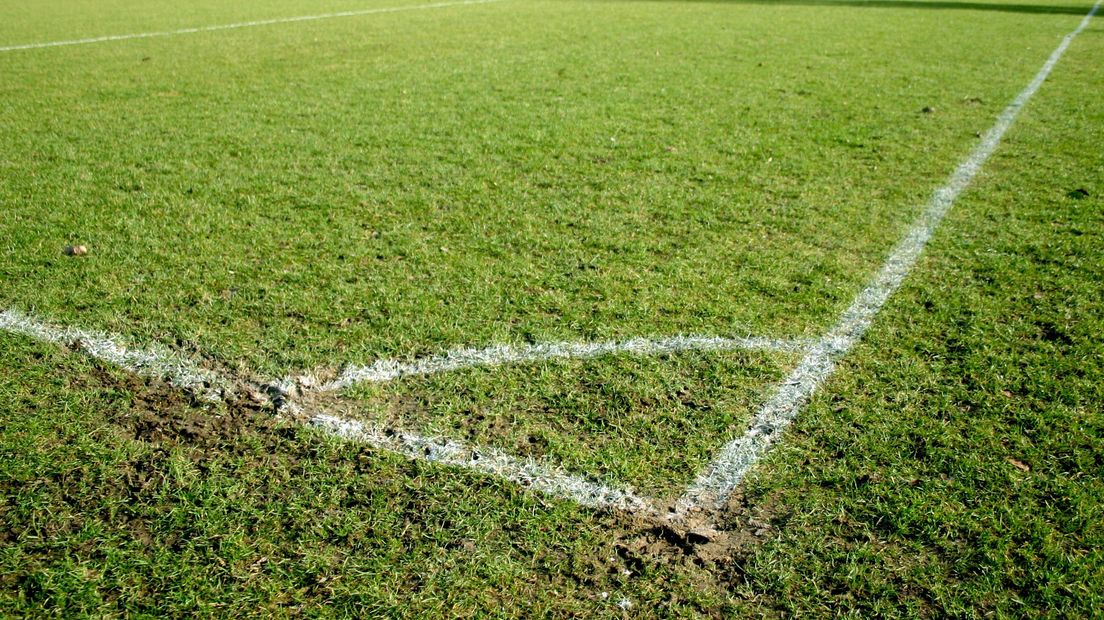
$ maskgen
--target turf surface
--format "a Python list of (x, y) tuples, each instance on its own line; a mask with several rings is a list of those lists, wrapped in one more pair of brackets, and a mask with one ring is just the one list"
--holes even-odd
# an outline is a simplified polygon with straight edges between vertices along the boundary
[(458, 438), (472, 445), (496, 447), (508, 453), (539, 458), (563, 465), (567, 470), (621, 483), (655, 496), (675, 498), (714, 457), (719, 446), (732, 435), (743, 432), (754, 411), (793, 364), (793, 354), (689, 352), (655, 357), (612, 356), (594, 360), (568, 360), (545, 363), (475, 369), (358, 388), (351, 394), (365, 403), (342, 415), (394, 429), (416, 429), (437, 436)]
[[(3, 55), (0, 185), (1, 305), (196, 352), (226, 366), (280, 373), (445, 350), (455, 345), (676, 333), (817, 335), (852, 298), (921, 205), (1088, 7), (1055, 4), (530, 2), (521, 1)], [(1095, 23), (1077, 40), (873, 329), (728, 508), (722, 540), (699, 545), (621, 515), (597, 514), (480, 476), (417, 463), (288, 428), (256, 412), (196, 409), (177, 394), (55, 348), (0, 335), (0, 523), (3, 608), (16, 615), (94, 613), (490, 615), (754, 615), (759, 614), (1092, 615), (1104, 602), (1101, 380), (1102, 182), (1101, 29)], [(696, 354), (677, 359), (604, 359), (463, 373), (360, 390), (364, 403), (415, 402), (402, 419), (507, 447), (539, 435), (561, 461), (659, 490), (728, 437), (787, 361), (776, 356)], [(188, 12), (116, 3), (93, 7), (106, 30), (81, 33), (79, 14), (55, 25), (45, 12), (4, 21), (1, 44), (195, 25), (244, 19), (241, 8), (195, 3)], [(257, 18), (347, 8), (343, 3), (270, 3)], [(677, 398), (686, 385), (708, 397), (713, 419)], [(87, 258), (62, 257), (63, 245), (89, 244)], [(603, 406), (631, 426), (603, 426)]]
[[(506, 2), (68, 48), (11, 52), (3, 55), (5, 115), (0, 200), (6, 213), (0, 231), (9, 246), (1, 303), (73, 323), (196, 349), (228, 365), (241, 364), (273, 374), (498, 342), (592, 339), (680, 333), (816, 335), (846, 306), (932, 190), (1033, 73), (1072, 19), (1067, 15), (955, 13), (962, 26), (948, 31), (941, 11), (691, 3)], [(66, 243), (86, 244), (91, 254), (76, 262), (60, 254)], [(168, 27), (136, 16), (131, 29)]]

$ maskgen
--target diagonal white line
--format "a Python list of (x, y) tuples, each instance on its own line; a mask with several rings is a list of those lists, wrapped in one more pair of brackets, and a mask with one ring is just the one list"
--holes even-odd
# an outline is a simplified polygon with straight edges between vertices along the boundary
[[(895, 249), (872, 282), (857, 297), (828, 334), (814, 343), (758, 338), (723, 338), (692, 336), (593, 343), (550, 343), (520, 347), (499, 346), (482, 349), (459, 349), (448, 354), (405, 364), (386, 360), (364, 367), (352, 368), (322, 389), (337, 389), (361, 381), (384, 381), (406, 375), (449, 371), (471, 366), (503, 364), (571, 357), (591, 357), (614, 353), (655, 354), (686, 350), (760, 349), (806, 353), (802, 361), (758, 412), (747, 434), (726, 444), (715, 461), (703, 471), (676, 504), (675, 518), (697, 507), (719, 507), (796, 416), (801, 407), (833, 371), (836, 362), (862, 337), (880, 310), (909, 273), (949, 208), (981, 169), (1019, 113), (1049, 75), (1074, 38), (1086, 28), (1104, 0), (1098, 0), (1076, 29), (1065, 37), (1027, 87), (1006, 108), (975, 149), (933, 195), (928, 207)], [(570, 498), (587, 506), (614, 507), (637, 512), (657, 512), (656, 503), (635, 493), (566, 473), (558, 467), (488, 449), (469, 447), (453, 441), (403, 432), (391, 433), (357, 422), (317, 414), (310, 423), (340, 436), (363, 441), (414, 458), (482, 471), (552, 495)], [(44, 341), (81, 347), (90, 355), (141, 375), (163, 377), (178, 386), (215, 401), (231, 390), (232, 382), (179, 356), (156, 348), (133, 351), (107, 335), (43, 323), (13, 310), (0, 310), (0, 330), (21, 334)], [(291, 18), (184, 30), (4, 48), (0, 51), (188, 33), (343, 16), (489, 2), (498, 0), (472, 0), (468, 1)]]
[(499, 2), (503, 0), (458, 0), (417, 5), (368, 9), (278, 18), (161, 31), (115, 35), (69, 40), (0, 46), (0, 52), (80, 45), (129, 40), (164, 37), (283, 24), (408, 11), (432, 9)]
[(631, 489), (618, 488), (567, 473), (560, 467), (530, 459), (514, 457), (494, 449), (467, 446), (454, 440), (420, 435), (404, 431), (390, 432), (360, 422), (327, 415), (316, 415), (310, 419), (310, 424), (341, 438), (358, 441), (417, 460), (421, 460), (469, 469), (496, 476), (555, 497), (571, 499), (582, 505), (599, 508), (614, 508), (636, 512), (654, 511), (652, 502), (635, 494)]
[(376, 383), (390, 381), (401, 377), (445, 373), (473, 367), (537, 362), (555, 359), (585, 359), (621, 353), (641, 356), (673, 353), (695, 350), (707, 351), (756, 350), (803, 353), (813, 345), (811, 341), (799, 339), (791, 340), (756, 337), (731, 338), (704, 336), (675, 336), (657, 339), (637, 338), (624, 341), (607, 341), (583, 343), (563, 342), (541, 343), (523, 346), (495, 345), (479, 349), (473, 348), (455, 349), (444, 354), (407, 362), (392, 360), (380, 360), (368, 366), (349, 367), (335, 380), (319, 387), (319, 391), (334, 391), (362, 383)]
[[(466, 445), (455, 440), (404, 431), (390, 431), (360, 422), (321, 414), (310, 414), (308, 424), (337, 436), (358, 441), (411, 458), (469, 469), (499, 477), (548, 495), (572, 500), (590, 507), (619, 509), (641, 514), (659, 514), (655, 500), (638, 494), (629, 487), (620, 487), (569, 473), (559, 466), (535, 459), (512, 456), (497, 449)], [(141, 376), (161, 378), (206, 400), (217, 402), (233, 393), (236, 385), (250, 385), (257, 388), (274, 387), (280, 384), (259, 385), (239, 380), (202, 368), (180, 355), (156, 346), (134, 349), (123, 344), (122, 339), (97, 332), (55, 325), (32, 318), (15, 310), (0, 310), (0, 330), (26, 336), (40, 341), (79, 348), (89, 355)], [(478, 363), (499, 364), (511, 361), (531, 361), (556, 357), (588, 357), (625, 351), (640, 354), (659, 353), (683, 350), (724, 350), (736, 348), (765, 348), (773, 350), (802, 351), (809, 346), (807, 342), (753, 338), (680, 337), (664, 339), (635, 339), (622, 342), (586, 343), (556, 343), (517, 348), (501, 347), (466, 351), (475, 355), (458, 354), (425, 360), (409, 365), (391, 365), (390, 370), (396, 377), (418, 370), (422, 372), (442, 372)], [(377, 376), (390, 376), (383, 367), (376, 365)], [(290, 402), (283, 407), (297, 407), (296, 403)]]
[(934, 232), (953, 203), (979, 172), (1021, 110), (1043, 83), (1075, 37), (1085, 29), (1100, 7), (1102, 0), (1097, 0), (1075, 30), (1065, 36), (1032, 80), (1004, 110), (973, 151), (956, 169), (945, 184), (935, 191), (926, 209), (903, 239), (894, 249), (877, 275), (857, 297), (835, 325), (806, 355), (802, 361), (781, 384), (775, 395), (762, 406), (745, 434), (725, 445), (717, 457), (697, 478), (678, 502), (675, 515), (697, 507), (720, 508), (749, 471), (778, 439), (796, 416), (803, 405), (833, 371), (837, 359), (846, 354), (863, 335), (887, 300), (899, 287), (917, 261)]
[[(470, 469), (509, 480), (527, 488), (596, 508), (615, 508), (637, 512), (652, 509), (652, 500), (636, 495), (630, 488), (620, 488), (567, 473), (561, 467), (531, 459), (515, 457), (491, 448), (468, 446), (454, 440), (417, 434), (409, 431), (391, 432), (356, 421), (325, 415), (315, 415), (308, 420), (309, 425), (350, 440), (365, 442), (377, 448), (394, 452), (410, 458)], [(182, 357), (160, 348), (128, 349), (115, 337), (70, 327), (61, 327), (40, 321), (14, 310), (0, 310), (0, 330), (25, 336), (43, 342), (78, 347), (90, 356), (141, 376), (164, 379), (211, 402), (217, 402), (233, 391), (231, 387), (235, 382), (212, 371), (200, 368)]]
[(121, 344), (118, 339), (98, 332), (86, 331), (71, 327), (60, 327), (36, 320), (14, 310), (0, 310), (0, 330), (23, 335), (37, 340), (61, 345), (78, 347), (90, 356), (142, 376), (167, 380), (176, 387), (187, 390), (208, 401), (219, 401), (225, 393), (231, 392), (231, 383), (224, 380), (216, 373), (199, 367), (189, 360), (159, 348), (130, 349)]

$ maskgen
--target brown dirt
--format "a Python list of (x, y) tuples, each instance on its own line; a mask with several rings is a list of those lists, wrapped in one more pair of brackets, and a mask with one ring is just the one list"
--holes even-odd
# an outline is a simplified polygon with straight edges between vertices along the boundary
[(97, 387), (130, 396), (130, 404), (120, 413), (112, 415), (108, 418), (132, 439), (163, 446), (185, 445), (205, 449), (232, 447), (243, 434), (262, 438), (267, 435), (272, 439), (266, 445), (274, 445), (276, 437), (287, 436), (289, 429), (288, 421), (276, 416), (272, 404), (259, 396), (250, 398), (248, 389), (239, 390), (243, 395), (215, 404), (197, 401), (192, 395), (160, 380), (146, 380), (132, 374), (96, 367), (86, 380)]
[(788, 516), (788, 509), (773, 497), (750, 500), (736, 493), (720, 512), (701, 512), (693, 514), (681, 520), (671, 520), (618, 513), (615, 518), (618, 528), (622, 533), (617, 552), (628, 562), (667, 565), (681, 565), (701, 569), (692, 573), (700, 588), (722, 588), (738, 580), (741, 574), (739, 567), (760, 547), (772, 538)]

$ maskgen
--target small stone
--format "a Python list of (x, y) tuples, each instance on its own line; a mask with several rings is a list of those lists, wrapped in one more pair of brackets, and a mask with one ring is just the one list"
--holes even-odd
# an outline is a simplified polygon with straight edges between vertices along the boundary
[(82, 245), (69, 245), (64, 248), (64, 253), (69, 256), (83, 256), (87, 254), (88, 250), (86, 246)]
[(711, 541), (717, 537), (718, 532), (712, 528), (706, 527), (697, 527), (690, 530), (687, 534), (687, 540), (693, 544), (700, 544)]

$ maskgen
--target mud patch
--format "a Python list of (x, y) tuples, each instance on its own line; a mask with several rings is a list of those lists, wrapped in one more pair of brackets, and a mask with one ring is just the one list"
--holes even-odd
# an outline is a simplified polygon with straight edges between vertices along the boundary
[(263, 445), (274, 447), (279, 440), (295, 434), (295, 429), (290, 420), (277, 416), (272, 403), (248, 389), (238, 390), (245, 396), (230, 398), (218, 403), (201, 402), (193, 395), (160, 380), (145, 379), (96, 365), (80, 382), (85, 386), (128, 399), (127, 406), (117, 411), (109, 411), (106, 417), (129, 438), (163, 447), (192, 446), (206, 450), (226, 450), (237, 452), (233, 447), (242, 445), (240, 438), (244, 436), (261, 440)]
[(789, 510), (774, 496), (762, 498), (745, 498), (741, 493), (735, 493), (720, 513), (691, 514), (685, 519), (677, 521), (625, 514), (614, 515), (618, 528), (623, 532), (617, 545), (617, 553), (629, 564), (678, 565), (694, 568), (694, 579), (700, 587), (715, 589), (722, 588), (739, 578), (741, 565), (776, 535), (789, 516)]

